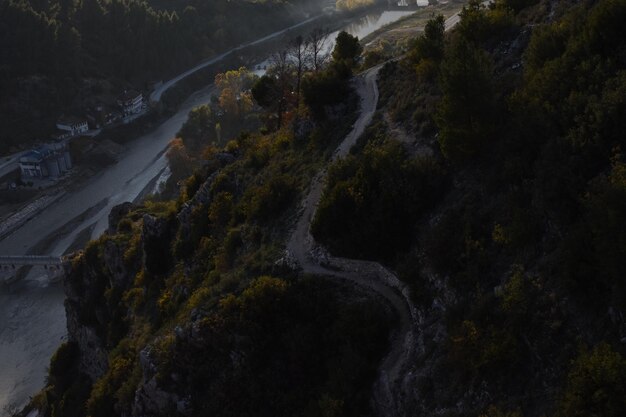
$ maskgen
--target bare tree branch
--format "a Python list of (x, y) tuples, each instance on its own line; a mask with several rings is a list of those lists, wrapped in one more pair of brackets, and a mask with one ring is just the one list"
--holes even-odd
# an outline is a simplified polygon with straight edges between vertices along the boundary
[(307, 42), (309, 47), (308, 54), (313, 70), (316, 72), (320, 70), (328, 56), (328, 53), (323, 50), (330, 34), (327, 28), (316, 28), (308, 35)]
[(287, 94), (291, 91), (290, 84), (292, 73), (292, 67), (287, 49), (272, 54), (270, 58), (271, 67), (270, 68), (269, 74), (276, 79), (278, 90), (278, 127), (280, 128), (282, 124), (282, 117), (287, 105)]
[(306, 58), (308, 46), (308, 42), (302, 36), (298, 36), (291, 41), (290, 47), (288, 52), (294, 63), (296, 71), (296, 106), (299, 106), (301, 80), (302, 80), (303, 73), (306, 69)]

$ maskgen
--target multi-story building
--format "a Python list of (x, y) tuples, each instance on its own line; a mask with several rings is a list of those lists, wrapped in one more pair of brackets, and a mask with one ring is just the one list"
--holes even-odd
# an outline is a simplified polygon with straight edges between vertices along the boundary
[(130, 90), (125, 92), (117, 98), (117, 103), (120, 107), (124, 116), (140, 113), (143, 107), (143, 95), (135, 90)]
[(64, 131), (69, 133), (69, 136), (75, 136), (88, 131), (88, 123), (86, 119), (79, 118), (71, 116), (62, 116), (57, 120), (56, 126), (59, 130)]
[(19, 163), (22, 180), (43, 179), (52, 177), (53, 178), (57, 177), (72, 168), (72, 162), (68, 147), (64, 144), (55, 143), (41, 146), (26, 153), (19, 159)]

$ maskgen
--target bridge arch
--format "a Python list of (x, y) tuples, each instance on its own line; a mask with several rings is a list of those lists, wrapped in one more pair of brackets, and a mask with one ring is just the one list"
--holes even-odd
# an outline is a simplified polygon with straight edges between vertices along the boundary
[(53, 280), (60, 277), (63, 269), (62, 264), (65, 258), (57, 256), (23, 255), (0, 255), (0, 282), (10, 282), (20, 278), (20, 271), (24, 267), (42, 267), (50, 280)]

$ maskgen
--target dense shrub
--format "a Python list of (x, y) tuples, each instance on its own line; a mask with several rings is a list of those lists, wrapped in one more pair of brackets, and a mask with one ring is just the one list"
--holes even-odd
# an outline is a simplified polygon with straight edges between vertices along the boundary
[(447, 157), (455, 161), (463, 160), (475, 155), (487, 143), (492, 139), (494, 131), (495, 101), (492, 77), (492, 66), (490, 58), (484, 51), (462, 38), (456, 37), (446, 49), (446, 54), (441, 66), (441, 77), (440, 84), (443, 94), (442, 100), (438, 109), (437, 122), (439, 129), (439, 141), (442, 152)]
[(262, 416), (322, 415), (330, 409), (334, 409), (342, 415), (350, 416), (368, 413), (370, 382), (376, 373), (376, 358), (380, 357), (385, 345), (385, 319), (381, 309), (367, 302), (359, 302), (343, 305), (329, 293), (329, 289), (307, 280), (291, 284), (277, 278), (265, 276), (256, 279), (239, 294), (231, 294), (221, 299), (217, 309), (194, 323), (194, 338), (165, 337), (153, 351), (157, 352), (162, 385), (191, 394), (192, 407), (206, 415), (218, 413), (223, 416), (257, 415)]
[(567, 378), (566, 387), (556, 413), (556, 417), (590, 417), (594, 416), (613, 417), (622, 416), (626, 406), (626, 361), (621, 354), (615, 351), (607, 343), (601, 343), (590, 351), (583, 350), (573, 362)]
[(326, 108), (342, 102), (350, 92), (350, 86), (349, 82), (350, 70), (346, 65), (341, 63), (333, 65), (329, 68), (319, 73), (307, 74), (302, 81), (302, 90), (303, 100), (317, 119), (324, 119), (326, 116)]
[(267, 221), (279, 215), (293, 200), (297, 191), (296, 185), (291, 177), (286, 175), (277, 175), (272, 177), (264, 184), (255, 188), (250, 189), (248, 194), (249, 202), (247, 208), (247, 214), (250, 219), (254, 219), (262, 221)]
[(441, 168), (432, 160), (427, 158), (411, 159), (400, 143), (389, 141), (380, 146), (366, 146), (362, 155), (356, 156), (351, 155), (333, 165), (329, 170), (327, 187), (317, 210), (311, 229), (314, 236), (326, 244), (335, 253), (347, 256), (371, 259), (389, 259), (394, 257), (398, 251), (406, 250), (413, 237), (412, 225), (417, 221), (422, 213), (436, 202), (444, 179)]

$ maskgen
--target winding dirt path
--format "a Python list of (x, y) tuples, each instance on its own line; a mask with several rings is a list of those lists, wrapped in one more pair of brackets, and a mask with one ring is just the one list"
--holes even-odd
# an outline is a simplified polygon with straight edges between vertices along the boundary
[[(346, 280), (371, 291), (385, 299), (397, 313), (398, 323), (390, 342), (390, 350), (379, 368), (379, 377), (374, 386), (373, 403), (380, 416), (394, 417), (403, 415), (402, 403), (406, 394), (404, 379), (408, 374), (411, 355), (417, 345), (417, 325), (420, 321), (419, 313), (411, 301), (409, 289), (395, 274), (377, 262), (355, 260), (330, 256), (324, 248), (317, 244), (310, 233), (310, 225), (321, 198), (327, 173), (325, 168), (313, 178), (308, 194), (303, 201), (300, 217), (286, 247), (287, 255), (302, 268), (302, 272), (321, 276), (330, 279), (339, 279)], [(331, 162), (346, 156), (371, 121), (377, 107), (378, 97), (377, 77), (383, 63), (366, 71), (355, 78), (357, 92), (361, 100), (361, 113), (350, 132), (334, 152)], [(444, 30), (449, 31), (461, 20), (458, 12), (446, 19)], [(482, 3), (487, 5), (489, 0)]]
[[(327, 254), (323, 248), (316, 244), (310, 232), (310, 226), (321, 197), (327, 173), (325, 169), (312, 180), (308, 194), (302, 204), (302, 213), (287, 244), (287, 253), (301, 267), (303, 272), (335, 279), (346, 280), (372, 291), (386, 300), (397, 313), (398, 325), (392, 336), (390, 351), (381, 364), (379, 378), (375, 385), (373, 401), (381, 416), (397, 416), (402, 395), (401, 382), (407, 368), (407, 361), (413, 348), (414, 336), (413, 326), (417, 313), (410, 300), (408, 288), (391, 272), (378, 263), (333, 257)], [(377, 106), (378, 94), (376, 79), (381, 66), (377, 66), (365, 72), (355, 79), (357, 91), (361, 101), (361, 114), (355, 123), (352, 130), (333, 153), (332, 161), (345, 156), (370, 122)]]

